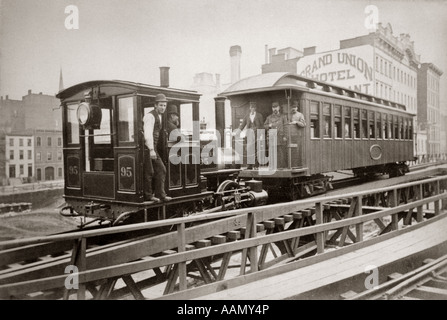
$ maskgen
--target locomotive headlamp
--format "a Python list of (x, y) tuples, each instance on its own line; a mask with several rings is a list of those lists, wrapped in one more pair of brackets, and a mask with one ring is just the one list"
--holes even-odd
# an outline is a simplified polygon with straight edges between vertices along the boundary
[(78, 106), (77, 113), (78, 120), (80, 124), (85, 129), (100, 129), (100, 125), (102, 116), (101, 109), (98, 105), (92, 104), (84, 102)]

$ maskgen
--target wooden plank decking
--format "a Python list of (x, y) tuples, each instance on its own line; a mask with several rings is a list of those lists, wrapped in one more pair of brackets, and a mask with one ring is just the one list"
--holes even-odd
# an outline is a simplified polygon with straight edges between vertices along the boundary
[(413, 230), (374, 244), (319, 262), (298, 269), (273, 276), (196, 298), (202, 300), (208, 299), (217, 300), (279, 300), (289, 298), (305, 292), (325, 286), (363, 273), (367, 276), (365, 272), (366, 268), (371, 265), (380, 267), (411, 255), (447, 242), (447, 214), (440, 215), (431, 223), (427, 221)]

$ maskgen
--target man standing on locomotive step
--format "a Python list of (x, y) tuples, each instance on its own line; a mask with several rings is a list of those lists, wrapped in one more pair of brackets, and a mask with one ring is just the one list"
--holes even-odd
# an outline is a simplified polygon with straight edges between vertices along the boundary
[[(145, 152), (149, 151), (150, 159), (145, 158), (145, 200), (159, 202), (160, 200), (165, 201), (173, 199), (165, 194), (165, 188), (166, 168), (160, 156), (159, 150), (161, 142), (163, 136), (162, 115), (165, 111), (167, 106), (167, 100), (165, 94), (156, 94), (155, 101), (154, 110), (146, 114), (143, 119), (144, 125), (144, 134), (146, 149), (145, 147)], [(155, 194), (154, 196), (153, 189), (155, 189)]]
[(247, 165), (248, 163), (247, 169), (253, 169), (253, 158), (252, 154), (254, 153), (254, 169), (258, 169), (259, 165), (257, 152), (258, 148), (257, 143), (258, 139), (257, 130), (263, 128), (264, 119), (261, 113), (257, 112), (257, 107), (256, 102), (249, 102), (249, 112), (243, 119), (242, 123), (238, 128), (233, 135), (238, 135), (247, 126)]

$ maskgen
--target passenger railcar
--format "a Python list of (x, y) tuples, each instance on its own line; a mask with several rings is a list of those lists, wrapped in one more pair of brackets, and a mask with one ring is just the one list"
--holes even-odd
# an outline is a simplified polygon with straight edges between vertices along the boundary
[[(406, 161), (414, 160), (413, 143), (413, 114), (406, 111), (404, 105), (330, 84), (309, 79), (291, 73), (273, 72), (243, 79), (231, 86), (219, 95), (223, 99), (229, 99), (231, 103), (233, 129), (237, 128), (248, 111), (250, 101), (257, 102), (257, 111), (262, 113), (265, 119), (272, 111), (272, 102), (276, 101), (283, 105), (283, 112), (290, 121), (291, 100), (299, 100), (299, 111), (304, 114), (307, 125), (304, 129), (291, 124), (286, 124), (287, 140), (287, 164), (269, 173), (262, 166), (257, 170), (244, 170), (238, 175), (241, 180), (261, 179), (270, 197), (284, 197), (288, 199), (296, 199), (325, 192), (331, 188), (330, 177), (322, 174), (345, 169), (353, 170), (354, 174), (358, 176), (369, 175), (378, 173), (396, 176), (404, 174), (408, 169)], [(247, 167), (247, 138), (235, 137), (235, 146), (239, 143), (244, 145), (243, 167)], [(215, 104), (217, 109), (225, 103), (221, 100)], [(266, 147), (260, 151), (269, 154)]]

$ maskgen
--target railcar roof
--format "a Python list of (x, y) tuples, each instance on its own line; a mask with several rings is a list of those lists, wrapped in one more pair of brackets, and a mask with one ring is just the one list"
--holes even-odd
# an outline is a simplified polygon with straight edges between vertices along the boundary
[(305, 77), (289, 72), (272, 72), (249, 77), (241, 80), (235, 83), (219, 94), (219, 96), (231, 97), (232, 96), (258, 92), (273, 91), (281, 89), (291, 89), (303, 91), (319, 92), (322, 94), (336, 94), (340, 96), (340, 98), (357, 99), (364, 101), (394, 108), (406, 111), (405, 105), (377, 97), (371, 95), (347, 88)]
[(129, 81), (119, 80), (94, 80), (76, 84), (59, 92), (56, 97), (60, 99), (64, 99), (68, 98), (81, 91), (89, 89), (95, 86), (114, 86), (124, 88), (135, 91), (138, 93), (144, 94), (155, 90), (159, 93), (163, 93), (168, 94), (169, 92), (173, 92), (177, 94), (183, 94), (189, 98), (193, 97), (198, 101), (202, 95), (195, 91), (189, 90), (178, 89), (169, 87), (163, 87), (140, 83), (133, 82)]

